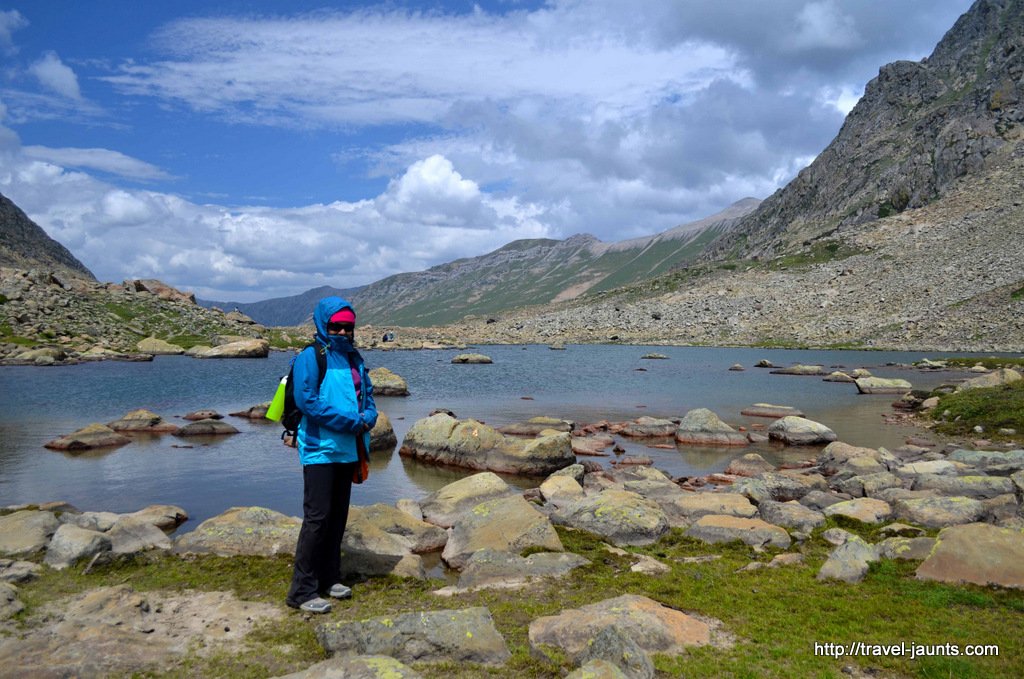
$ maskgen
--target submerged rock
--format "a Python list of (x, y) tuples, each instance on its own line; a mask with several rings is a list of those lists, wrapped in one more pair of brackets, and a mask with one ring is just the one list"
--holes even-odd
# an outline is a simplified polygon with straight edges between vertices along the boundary
[(94, 423), (72, 433), (47, 442), (44, 447), (55, 450), (80, 451), (100, 448), (121, 446), (131, 442), (130, 438), (121, 434), (106, 426), (98, 423)]

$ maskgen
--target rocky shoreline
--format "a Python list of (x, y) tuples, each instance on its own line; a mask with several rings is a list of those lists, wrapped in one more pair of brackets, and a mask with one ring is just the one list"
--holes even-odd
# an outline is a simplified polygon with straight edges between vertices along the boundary
[[(449, 598), (483, 590), (523, 589), (544, 581), (571, 580), (573, 571), (591, 561), (566, 550), (558, 530), (582, 531), (604, 541), (608, 552), (631, 561), (631, 571), (665, 578), (672, 564), (628, 551), (633, 546), (654, 545), (673, 532), (706, 545), (711, 559), (716, 545), (738, 541), (772, 559), (752, 561), (745, 570), (803, 567), (806, 549), (823, 542), (831, 550), (815, 575), (820, 582), (859, 583), (877, 560), (913, 561), (917, 579), (1024, 590), (1024, 450), (940, 443), (921, 436), (894, 450), (864, 448), (839, 441), (827, 426), (804, 419), (783, 406), (755, 404), (767, 425), (760, 431), (737, 431), (702, 408), (674, 420), (639, 418), (631, 422), (579, 424), (549, 417), (496, 429), (441, 412), (414, 424), (399, 448), (402, 455), (480, 470), (423, 497), (353, 509), (342, 550), (347, 581), (388, 575), (427, 580), (429, 559), (440, 559), (453, 578), (434, 595)], [(129, 514), (81, 510), (57, 501), (39, 506), (6, 507), (0, 517), (0, 617), (6, 619), (0, 650), (3, 666), (33, 667), (36, 676), (59, 676), (73, 666), (85, 677), (136, 671), (181, 660), (190, 644), (227, 649), (261, 622), (289, 614), (282, 604), (241, 601), (229, 593), (137, 591), (127, 585), (93, 590), (24, 614), (18, 590), (45, 569), (105, 569), (154, 555), (290, 556), (302, 521), (262, 507), (234, 507), (179, 536), (167, 535), (188, 518), (184, 508), (157, 504)], [(676, 655), (701, 646), (728, 647), (732, 636), (720, 621), (667, 608), (649, 597), (631, 595), (604, 600), (526, 622), (530, 651), (535, 657), (568, 658), (580, 678), (602, 667), (611, 676), (653, 676), (650, 654)], [(509, 645), (486, 608), (438, 607), (406, 615), (354, 620), (332, 615), (315, 627), (318, 643), (331, 660), (290, 676), (319, 677), (378, 663), (405, 677), (419, 676), (408, 664), (466, 662), (500, 668), (510, 660)], [(766, 436), (807, 452), (806, 462), (778, 467), (740, 448), (725, 473), (675, 479), (639, 458), (600, 456), (621, 437), (683, 445), (742, 445)], [(540, 485), (523, 492), (490, 470), (540, 475)], [(838, 526), (870, 526), (880, 538), (872, 543)], [(82, 661), (96, 637), (105, 638), (106, 656)], [(398, 448), (393, 436), (381, 450)]]

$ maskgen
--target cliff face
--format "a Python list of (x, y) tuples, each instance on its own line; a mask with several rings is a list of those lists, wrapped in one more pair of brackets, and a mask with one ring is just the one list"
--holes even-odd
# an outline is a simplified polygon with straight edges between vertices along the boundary
[(75, 276), (95, 280), (94, 275), (62, 245), (50, 237), (8, 198), (0, 194), (0, 266), (28, 269), (37, 268), (48, 270), (54, 270)]
[(921, 62), (897, 62), (882, 67), (848, 117), (834, 141), (788, 185), (771, 196), (734, 230), (720, 238), (703, 254), (708, 260), (733, 256), (766, 258), (808, 246), (808, 242), (842, 232), (852, 226), (925, 205), (946, 194), (956, 179), (985, 170), (992, 156), (1021, 140), (1024, 117), (1024, 0), (978, 0), (941, 40), (931, 56)]

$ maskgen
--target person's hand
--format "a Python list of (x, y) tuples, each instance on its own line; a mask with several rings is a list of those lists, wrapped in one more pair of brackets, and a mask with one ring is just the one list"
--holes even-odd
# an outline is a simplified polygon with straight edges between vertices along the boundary
[(295, 437), (291, 436), (284, 436), (282, 439), (283, 445), (294, 448), (296, 447)]

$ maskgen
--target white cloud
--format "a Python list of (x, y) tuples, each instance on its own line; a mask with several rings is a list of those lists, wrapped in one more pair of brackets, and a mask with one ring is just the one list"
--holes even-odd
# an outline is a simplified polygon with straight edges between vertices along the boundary
[(818, 2), (812, 2), (803, 7), (796, 16), (796, 31), (793, 37), (792, 47), (796, 49), (811, 49), (815, 48), (838, 49), (853, 47), (862, 42), (854, 19), (843, 12), (834, 0), (822, 0)]
[(401, 272), (426, 268), (436, 263), (495, 249), (512, 240), (550, 235), (540, 220), (540, 207), (489, 195), (475, 182), (459, 174), (448, 159), (435, 155), (415, 162), (382, 193), (373, 199), (293, 208), (239, 207), (198, 204), (164, 193), (117, 188), (88, 175), (15, 153), (0, 156), (0, 166), (12, 171), (0, 174), (0, 189), (104, 281), (130, 277), (155, 277), (213, 299), (260, 299), (291, 294), (320, 285), (355, 286)]
[(16, 54), (18, 50), (12, 39), (13, 32), (21, 28), (28, 26), (28, 21), (16, 10), (0, 11), (0, 54), (4, 54), (11, 55)]
[(28, 69), (29, 73), (36, 77), (41, 85), (47, 89), (69, 99), (78, 100), (82, 99), (77, 77), (72, 69), (63, 63), (55, 52), (46, 52), (42, 58), (32, 64)]
[(38, 160), (42, 160), (64, 166), (96, 170), (121, 176), (126, 178), (145, 181), (150, 180), (163, 180), (174, 179), (170, 174), (156, 166), (113, 150), (96, 148), (53, 148), (41, 146), (26, 146), (23, 150), (27, 157)]

